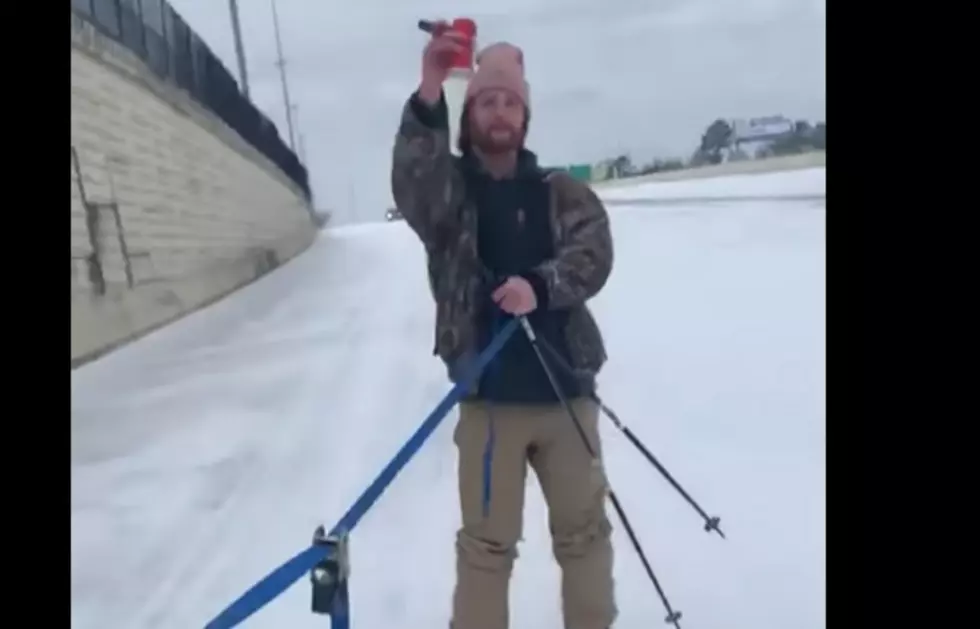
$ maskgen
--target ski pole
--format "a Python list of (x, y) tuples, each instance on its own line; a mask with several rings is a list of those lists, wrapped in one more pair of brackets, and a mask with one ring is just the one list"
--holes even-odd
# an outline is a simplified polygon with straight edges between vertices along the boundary
[(632, 431), (619, 420), (615, 413), (604, 404), (598, 396), (594, 395), (595, 400), (602, 410), (612, 422), (626, 437), (665, 478), (705, 521), (704, 528), (706, 532), (716, 531), (724, 540), (726, 537), (720, 527), (720, 516), (709, 516), (701, 507), (673, 477), (669, 472), (635, 435)]
[[(609, 407), (605, 405), (597, 394), (593, 393), (592, 397), (603, 412), (611, 421), (637, 449), (672, 486), (705, 521), (704, 528), (706, 532), (716, 531), (723, 539), (727, 539), (720, 527), (720, 516), (709, 516), (705, 511), (680, 484), (631, 430), (630, 428), (621, 422), (616, 414)], [(545, 339), (539, 339), (539, 343), (554, 359), (557, 364), (573, 376), (575, 374), (564, 358)]]
[[(589, 441), (582, 424), (561, 388), (559, 383), (547, 362), (538, 343), (538, 338), (526, 316), (520, 316), (519, 320), (555, 394), (575, 427), (587, 451), (595, 464), (600, 464), (599, 458), (595, 450)], [(681, 611), (673, 609), (653, 570), (651, 565), (617, 496), (607, 480), (607, 493), (620, 520), (645, 570), (660, 598), (668, 614), (665, 619), (665, 623), (674, 625), (675, 629), (680, 629), (679, 621), (682, 616)]]

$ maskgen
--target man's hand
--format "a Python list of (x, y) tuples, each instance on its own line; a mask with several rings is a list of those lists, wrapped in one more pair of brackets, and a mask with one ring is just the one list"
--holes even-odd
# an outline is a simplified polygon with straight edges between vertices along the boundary
[(511, 276), (493, 292), (492, 297), (495, 303), (506, 313), (517, 316), (522, 316), (528, 314), (537, 308), (537, 300), (533, 289), (530, 283), (521, 277)]
[(438, 102), (441, 96), (442, 86), (452, 66), (452, 60), (455, 55), (465, 50), (469, 44), (469, 39), (463, 34), (453, 30), (444, 22), (438, 22), (435, 32), (426, 46), (423, 53), (422, 70), (422, 79), (418, 95), (427, 103), (433, 105)]

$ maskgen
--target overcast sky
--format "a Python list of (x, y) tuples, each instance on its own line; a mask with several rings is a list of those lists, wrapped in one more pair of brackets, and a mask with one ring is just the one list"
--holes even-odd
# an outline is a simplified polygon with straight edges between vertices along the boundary
[[(825, 0), (411, 0), (276, 0), (292, 101), (298, 105), (298, 129), (302, 134), (317, 207), (333, 211), (338, 222), (380, 219), (391, 202), (389, 187), (390, 150), (402, 103), (418, 83), (421, 50), (426, 36), (414, 27), (419, 18), (472, 17), (478, 22), (480, 45), (506, 39), (524, 48), (533, 115), (528, 143), (546, 165), (596, 161), (628, 151), (638, 163), (655, 157), (690, 156), (706, 126), (714, 119), (782, 114), (795, 119), (825, 120)], [(278, 125), (282, 138), (288, 138), (276, 57), (270, 0), (238, 0), (253, 101)], [(172, 5), (238, 77), (227, 0), (170, 0)]]

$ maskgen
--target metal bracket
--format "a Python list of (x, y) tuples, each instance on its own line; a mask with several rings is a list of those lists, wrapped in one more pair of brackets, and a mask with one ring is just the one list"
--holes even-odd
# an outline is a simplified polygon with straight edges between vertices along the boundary
[(349, 543), (347, 534), (328, 536), (322, 524), (314, 531), (313, 545), (324, 547), (328, 554), (309, 571), (312, 588), (312, 613), (331, 616), (338, 614), (348, 616), (348, 593), (347, 584), (350, 573)]

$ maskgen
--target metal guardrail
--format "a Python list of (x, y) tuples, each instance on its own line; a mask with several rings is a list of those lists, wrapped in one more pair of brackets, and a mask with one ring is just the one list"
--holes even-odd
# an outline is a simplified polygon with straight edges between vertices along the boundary
[(282, 140), (274, 123), (241, 94), (236, 80), (207, 45), (184, 21), (166, 0), (71, 0), (72, 10), (107, 36), (119, 42), (138, 56), (162, 79), (171, 81), (189, 93), (198, 102), (219, 117), (243, 138), (271, 161), (310, 198), (310, 191), (307, 171), (296, 155)]

